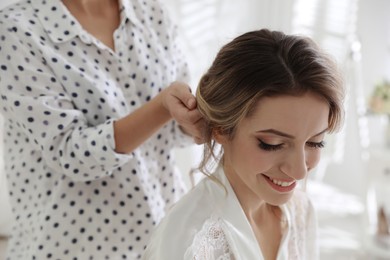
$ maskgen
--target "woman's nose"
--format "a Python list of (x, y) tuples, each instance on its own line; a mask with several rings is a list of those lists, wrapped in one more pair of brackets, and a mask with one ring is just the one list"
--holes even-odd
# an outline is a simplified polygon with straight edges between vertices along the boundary
[(304, 149), (297, 149), (293, 151), (292, 151), (287, 155), (286, 156), (282, 162), (280, 167), (281, 171), (290, 177), (296, 180), (300, 180), (305, 178), (308, 172), (308, 167), (306, 157), (306, 153)]

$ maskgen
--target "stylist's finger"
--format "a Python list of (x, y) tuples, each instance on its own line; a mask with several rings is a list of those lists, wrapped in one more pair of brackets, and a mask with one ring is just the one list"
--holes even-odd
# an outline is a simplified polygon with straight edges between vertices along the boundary
[(172, 117), (181, 125), (186, 127), (194, 125), (199, 121), (203, 119), (200, 113), (197, 109), (190, 110), (185, 107), (179, 100), (176, 104), (172, 103), (170, 107)]
[(176, 81), (171, 84), (172, 85), (170, 86), (174, 88), (173, 93), (173, 95), (185, 105), (190, 110), (195, 108), (196, 106), (196, 100), (192, 93), (191, 94), (191, 89), (186, 83)]
[(198, 109), (194, 109), (190, 110), (184, 111), (186, 113), (185, 117), (189, 122), (194, 124), (195, 123), (202, 119), (203, 119), (203, 118), (201, 114)]
[(195, 143), (200, 144), (205, 143), (204, 130), (206, 126), (206, 123), (203, 117), (202, 117), (197, 109), (194, 110), (189, 112), (187, 115), (186, 119), (184, 120), (180, 123), (179, 124), (184, 131), (185, 132), (193, 137)]
[(202, 118), (195, 124), (195, 128), (193, 136), (193, 138), (196, 144), (201, 144), (205, 143), (206, 139), (205, 141), (204, 130), (206, 126), (206, 123), (204, 119)]

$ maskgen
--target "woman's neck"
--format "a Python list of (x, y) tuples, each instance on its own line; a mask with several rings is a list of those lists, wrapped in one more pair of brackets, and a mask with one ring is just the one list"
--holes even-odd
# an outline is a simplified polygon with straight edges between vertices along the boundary
[(115, 44), (113, 36), (115, 30), (119, 27), (120, 21), (119, 0), (77, 0), (79, 1), (71, 0), (63, 0), (63, 3), (69, 11), (78, 21), (83, 28), (92, 35), (103, 43), (108, 47), (114, 51), (115, 49)]

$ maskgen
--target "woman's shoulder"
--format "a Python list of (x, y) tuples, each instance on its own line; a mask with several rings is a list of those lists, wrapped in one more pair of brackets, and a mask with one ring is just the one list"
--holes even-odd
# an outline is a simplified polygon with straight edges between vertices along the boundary
[(209, 218), (210, 215), (212, 215), (215, 208), (217, 202), (215, 196), (212, 191), (214, 185), (212, 181), (207, 178), (205, 178), (200, 182), (169, 209), (166, 215), (163, 219), (159, 225), (169, 229), (171, 226), (178, 227), (178, 220), (180, 220), (180, 225), (187, 227), (191, 227), (195, 228), (202, 225), (205, 220)]
[(197, 232), (194, 236), (191, 244), (187, 248), (185, 252), (184, 257), (186, 259), (232, 259), (233, 253), (230, 247), (226, 234), (227, 229), (225, 225), (223, 220), (218, 216), (212, 215), (203, 224), (201, 228)]
[[(205, 237), (212, 230), (221, 230), (218, 219), (214, 214), (217, 202), (215, 195), (210, 189), (215, 188), (213, 183), (210, 179), (205, 178), (173, 206), (154, 231), (151, 239), (146, 249), (145, 255), (143, 259), (156, 259), (155, 256), (159, 256), (159, 259), (182, 259), (188, 249), (193, 247), (194, 242), (198, 243), (201, 239), (200, 237)], [(169, 248), (175, 248), (175, 251), (169, 250)]]

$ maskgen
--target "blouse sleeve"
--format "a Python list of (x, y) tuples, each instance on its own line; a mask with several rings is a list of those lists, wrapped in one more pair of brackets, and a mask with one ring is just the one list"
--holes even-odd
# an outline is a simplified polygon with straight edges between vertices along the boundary
[(40, 50), (33, 49), (30, 43), (20, 40), (28, 38), (19, 36), (30, 33), (0, 20), (0, 79), (1, 111), (7, 121), (14, 131), (24, 133), (31, 145), (41, 152), (43, 159), (49, 167), (66, 175), (76, 181), (88, 181), (104, 177), (111, 174), (113, 170), (127, 162), (132, 156), (117, 153), (114, 151), (115, 145), (113, 131), (113, 120), (109, 120), (99, 125), (93, 126), (89, 125), (82, 111), (75, 108), (69, 95), (64, 89), (47, 64), (50, 62)]

